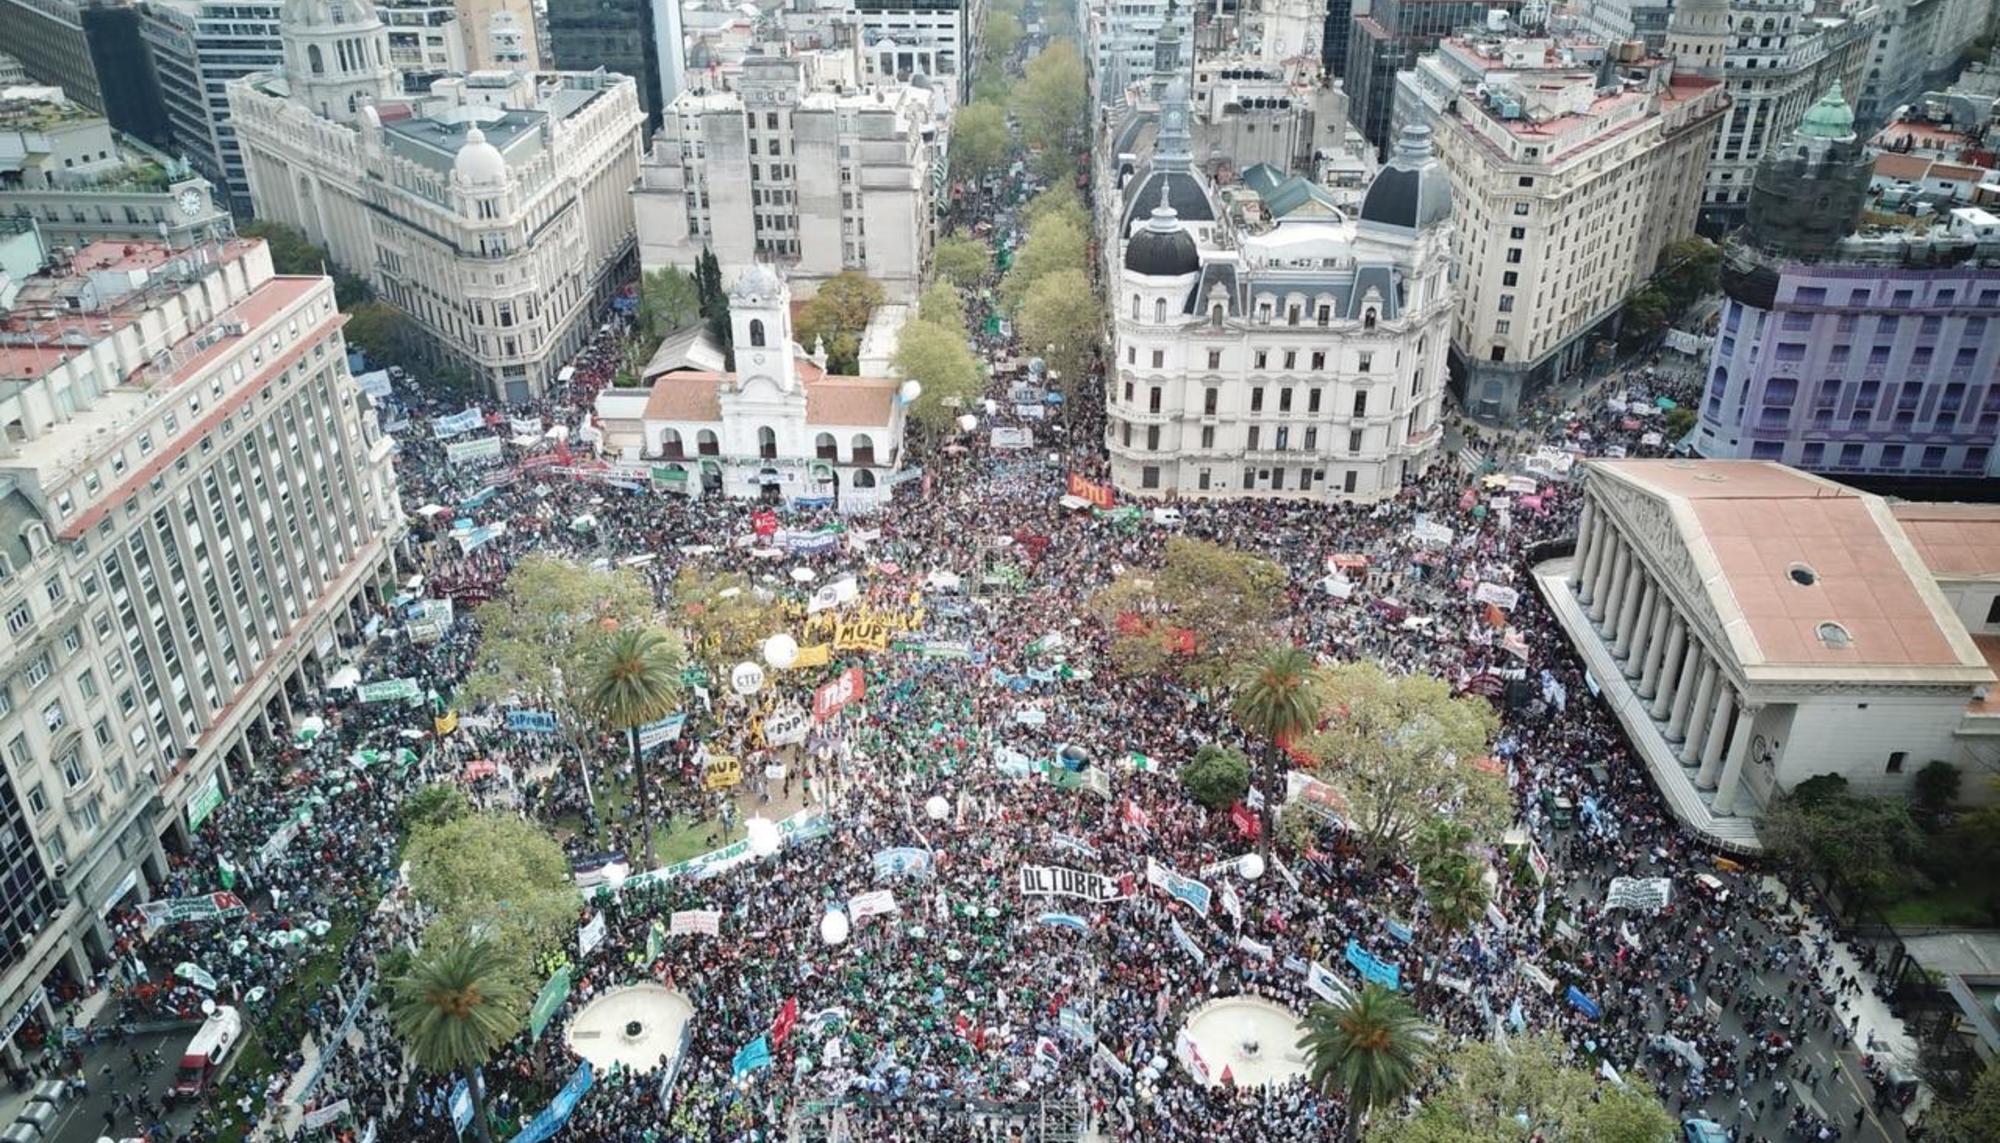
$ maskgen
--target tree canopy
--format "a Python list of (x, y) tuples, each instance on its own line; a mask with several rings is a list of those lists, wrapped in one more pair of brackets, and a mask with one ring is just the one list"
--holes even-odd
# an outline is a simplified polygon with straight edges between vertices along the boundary
[(240, 237), (264, 239), (270, 251), (274, 272), (281, 275), (329, 275), (334, 279), (336, 306), (344, 312), (373, 297), (372, 288), (366, 279), (333, 263), (326, 249), (314, 243), (300, 230), (279, 222), (252, 219), (239, 225), (237, 231)]
[(580, 900), (566, 855), (547, 830), (512, 813), (474, 813), (415, 833), (406, 848), (411, 891), (435, 916), (431, 932), (440, 940), (491, 940), (505, 949), (518, 979), (526, 979), (533, 955), (567, 939), (576, 921)]
[(674, 267), (663, 267), (643, 275), (640, 280), (638, 323), (645, 336), (655, 344), (696, 323), (701, 318), (701, 298), (699, 285), (693, 276)]
[(348, 321), (343, 330), (344, 339), (350, 347), (361, 351), (373, 362), (409, 365), (421, 360), (428, 349), (428, 339), (420, 326), (403, 311), (385, 302), (365, 299), (346, 308)]
[(1003, 109), (995, 103), (975, 100), (954, 118), (949, 143), (951, 170), (960, 179), (979, 180), (999, 170), (1006, 160), (1011, 144)]
[(1040, 354), (1073, 400), (1077, 387), (1088, 383), (1088, 369), (1101, 332), (1099, 308), (1087, 275), (1082, 269), (1065, 269), (1038, 280), (1028, 290), (1016, 319), (1018, 341), (1032, 353)]
[(1192, 799), (1212, 811), (1222, 810), (1242, 798), (1249, 788), (1249, 763), (1241, 752), (1219, 744), (1209, 743), (1199, 748), (1194, 757), (1180, 768), (1178, 777)]
[[(594, 570), (581, 563), (553, 556), (529, 556), (518, 563), (504, 582), (499, 595), (473, 612), (480, 636), (472, 670), (461, 693), (472, 702), (502, 701), (515, 694), (538, 708), (579, 713), (581, 683), (596, 647), (621, 627), (645, 623), (656, 611), (652, 590), (638, 572), (628, 568)], [(574, 717), (568, 721), (574, 732), (584, 721)]]
[(1672, 1138), (1678, 1125), (1642, 1077), (1628, 1074), (1615, 1083), (1588, 1069), (1568, 1066), (1569, 1049), (1553, 1036), (1512, 1037), (1505, 1045), (1472, 1039), (1444, 1056), (1438, 1082), (1425, 1093), (1420, 1109), (1410, 1118), (1384, 1121), (1369, 1132), (1370, 1143), (1526, 1143), (1534, 1139), (1588, 1140), (1592, 1143), (1657, 1143)]
[(932, 284), (918, 296), (917, 319), (964, 333), (967, 328), (967, 311), (958, 290), (949, 282), (940, 281)]
[(938, 239), (933, 250), (933, 263), (938, 277), (962, 288), (978, 285), (993, 270), (993, 255), (989, 246), (981, 240), (959, 235), (951, 235)]
[(874, 312), (884, 301), (885, 295), (881, 286), (861, 272), (849, 270), (838, 274), (822, 283), (814, 295), (799, 311), (795, 331), (798, 341), (810, 352), (817, 342), (828, 355), (828, 370), (836, 374), (853, 374), (857, 369), (861, 336)]
[(1001, 285), (1001, 299), (1006, 308), (1019, 310), (1032, 287), (1045, 278), (1067, 271), (1082, 273), (1088, 268), (1087, 227), (1080, 225), (1065, 212), (1055, 211), (1030, 224)]
[(920, 382), (924, 390), (909, 410), (910, 415), (928, 427), (943, 428), (980, 394), (984, 381), (983, 371), (969, 344), (962, 324), (951, 326), (926, 320), (908, 322), (903, 328), (893, 362), (897, 374)]
[(1905, 800), (1854, 795), (1837, 775), (1822, 775), (1772, 799), (1758, 830), (1771, 851), (1799, 870), (1844, 884), (1863, 899), (1878, 902), (1918, 876), (1916, 869), (1925, 844)]
[(1037, 165), (1049, 178), (1072, 170), (1083, 127), (1087, 100), (1084, 65), (1073, 40), (1056, 38), (1026, 64), (1021, 81), (1013, 89), (1013, 107), (1025, 137), (1036, 147)]
[(1286, 573), (1267, 559), (1204, 540), (1174, 535), (1168, 539), (1163, 564), (1156, 569), (1127, 568), (1091, 598), (1089, 608), (1112, 634), (1111, 656), (1121, 673), (1173, 678), (1201, 687), (1221, 686), (1236, 663), (1268, 643), (1273, 625), (1284, 609)]
[(1404, 843), (1432, 816), (1442, 814), (1467, 827), (1478, 842), (1495, 842), (1514, 815), (1513, 800), (1503, 778), (1482, 766), (1499, 721), (1490, 703), (1477, 696), (1453, 697), (1445, 680), (1425, 675), (1391, 675), (1373, 661), (1337, 665), (1326, 672), (1329, 721), (1303, 745), (1319, 771), (1346, 796), (1353, 816), (1352, 827), (1365, 845), (1378, 851)]
[(776, 601), (739, 572), (717, 572), (693, 566), (682, 566), (672, 585), (672, 613), (690, 635), (689, 657), (709, 667), (711, 675), (721, 676), (739, 662), (757, 655), (764, 640), (785, 628), (785, 618)]

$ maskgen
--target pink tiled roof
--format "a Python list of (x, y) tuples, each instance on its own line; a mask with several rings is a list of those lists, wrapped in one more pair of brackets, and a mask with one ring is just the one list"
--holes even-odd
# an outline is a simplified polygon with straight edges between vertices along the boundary
[(645, 419), (702, 423), (720, 421), (719, 384), (733, 375), (710, 372), (677, 372), (664, 374), (655, 379), (644, 415)]
[(1895, 504), (1891, 510), (1928, 568), (1938, 576), (1967, 578), (2000, 575), (2000, 505), (1955, 504), (1912, 502)]

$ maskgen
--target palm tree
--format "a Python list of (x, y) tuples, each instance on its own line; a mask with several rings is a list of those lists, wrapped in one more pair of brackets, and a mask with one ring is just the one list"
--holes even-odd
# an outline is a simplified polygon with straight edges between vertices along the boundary
[(1481, 916), (1491, 898), (1481, 865), (1462, 853), (1427, 865), (1423, 868), (1421, 887), (1433, 920), (1447, 933), (1463, 932), (1477, 918)]
[[(1295, 740), (1314, 730), (1319, 724), (1324, 699), (1318, 668), (1311, 654), (1295, 646), (1281, 645), (1264, 649), (1251, 658), (1234, 666), (1229, 675), (1232, 716), (1242, 730), (1265, 741), (1263, 778), (1268, 782), (1281, 772), (1283, 750), (1281, 741)], [(1264, 797), (1259, 845), (1260, 854), (1268, 858), (1273, 834), (1278, 794), (1267, 791)]]
[(408, 969), (390, 988), (390, 1018), (415, 1065), (442, 1076), (457, 1071), (468, 1076), (475, 1107), (474, 1122), (481, 1143), (492, 1143), (485, 1115), (485, 1091), (480, 1066), (521, 1031), (528, 995), (514, 974), (515, 966), (501, 946), (485, 940), (453, 940), (437, 945), (427, 945)]
[(1295, 1045), (1306, 1052), (1309, 1082), (1323, 1094), (1341, 1094), (1348, 1109), (1345, 1136), (1350, 1142), (1359, 1138), (1360, 1123), (1372, 1110), (1397, 1104), (1415, 1087), (1420, 1066), (1432, 1055), (1435, 1032), (1419, 1018), (1406, 998), (1371, 982), (1343, 1004), (1315, 1004), (1305, 1018), (1305, 1032)]
[(636, 627), (619, 630), (601, 648), (588, 665), (584, 686), (584, 704), (609, 727), (626, 733), (634, 769), (646, 861), (649, 869), (655, 861), (655, 841), (650, 809), (650, 792), (638, 728), (666, 716), (678, 704), (681, 684), (681, 657), (676, 643), (660, 630)]

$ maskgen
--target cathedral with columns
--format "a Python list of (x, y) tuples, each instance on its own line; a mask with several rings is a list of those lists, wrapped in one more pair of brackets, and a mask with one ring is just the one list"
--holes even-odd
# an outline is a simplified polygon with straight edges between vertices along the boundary
[(1592, 688), (1618, 716), (1675, 814), (1714, 844), (1744, 853), (1760, 850), (1756, 821), (1771, 798), (1818, 774), (1839, 774), (1859, 793), (1907, 794), (1918, 770), (1937, 760), (1960, 768), (1968, 795), (1983, 795), (2000, 766), (2000, 696), (1991, 695), (2000, 661), (2000, 507), (1895, 503), (1772, 462), (1604, 459), (1581, 467), (1585, 503), (1573, 555), (1537, 566), (1537, 582), (1589, 670)]

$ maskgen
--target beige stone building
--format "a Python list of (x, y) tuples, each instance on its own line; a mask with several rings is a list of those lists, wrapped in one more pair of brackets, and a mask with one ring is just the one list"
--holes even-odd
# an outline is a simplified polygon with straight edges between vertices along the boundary
[(426, 98), (406, 98), (387, 60), (384, 27), (364, 0), (297, 0), (285, 10), (285, 68), (234, 82), (229, 93), (258, 217), (297, 226), (350, 271), (366, 274), (381, 297), (408, 313), (430, 337), (438, 360), (463, 366), (499, 398), (519, 402), (541, 393), (594, 330), (596, 317), (628, 269), (633, 248), (631, 186), (637, 177), (642, 118), (633, 79), (604, 73), (476, 72), (437, 80)]
[(166, 884), (164, 846), (181, 850), (251, 762), (251, 731), (288, 738), (291, 705), (330, 675), (338, 646), (359, 638), (371, 603), (394, 580), (392, 550), (404, 528), (388, 440), (357, 400), (329, 278), (276, 276), (262, 241), (233, 240), (174, 247), (157, 243), (101, 242), (19, 285), (0, 311), (0, 775), (0, 875), (9, 887), (0, 916), (0, 1041), (9, 1042), (31, 1021), (54, 1031), (43, 984), (84, 983), (114, 955), (103, 917)]
[[(1671, 60), (1645, 55), (1635, 43), (1619, 56), (1587, 41), (1485, 36), (1449, 39), (1398, 78), (1397, 119), (1432, 126), (1439, 156), (1450, 173), (1456, 214), (1457, 312), (1453, 335), (1455, 379), (1465, 408), (1479, 418), (1507, 421), (1538, 388), (1580, 367), (1598, 335), (1609, 336), (1625, 298), (1655, 271), (1662, 248), (1694, 231), (1705, 163), (1728, 103), (1720, 79), (1682, 73)], [(1719, 52), (1719, 40), (1688, 51), (1693, 60)]]

